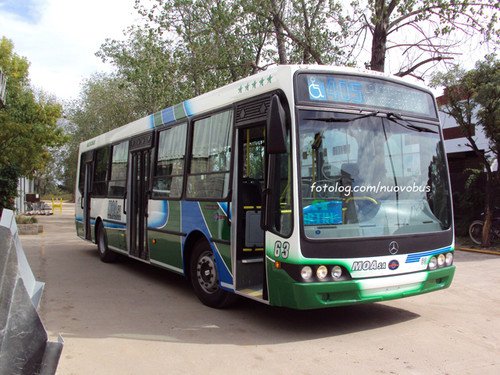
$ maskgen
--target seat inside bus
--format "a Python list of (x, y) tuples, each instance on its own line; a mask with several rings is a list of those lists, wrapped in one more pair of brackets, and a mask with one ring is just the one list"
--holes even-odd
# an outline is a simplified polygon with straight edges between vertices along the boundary
[(247, 179), (249, 178), (243, 180), (241, 187), (241, 200), (245, 215), (245, 242), (243, 251), (245, 252), (260, 251), (256, 249), (259, 249), (263, 247), (264, 237), (264, 233), (260, 225), (261, 215), (262, 193), (260, 183), (257, 179)]

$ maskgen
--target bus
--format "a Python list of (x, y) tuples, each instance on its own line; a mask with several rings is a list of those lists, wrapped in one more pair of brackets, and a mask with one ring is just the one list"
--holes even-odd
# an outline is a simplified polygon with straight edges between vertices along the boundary
[(338, 67), (285, 65), (273, 68), (170, 107), (86, 141), (80, 144), (76, 191), (76, 228), (78, 236), (96, 244), (102, 262), (113, 262), (121, 255), (184, 275), (203, 304), (217, 308), (226, 306), (238, 295), (271, 305), (299, 309), (310, 309), (391, 300), (449, 288), (454, 275), (454, 233), (449, 173), (435, 98), (427, 88), (400, 78), (377, 72)]

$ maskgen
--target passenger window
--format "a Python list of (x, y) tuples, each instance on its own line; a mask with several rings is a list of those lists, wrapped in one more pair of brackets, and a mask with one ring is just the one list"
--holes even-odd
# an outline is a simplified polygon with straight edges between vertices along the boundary
[(92, 192), (94, 196), (99, 196), (103, 197), (106, 196), (107, 190), (107, 177), (109, 162), (110, 151), (109, 147), (104, 147), (96, 150), (96, 154), (94, 169), (94, 175), (92, 187)]
[(194, 122), (193, 141), (193, 146), (190, 164), (190, 171), (187, 182), (187, 194), (189, 198), (222, 199), (228, 195), (230, 170), (233, 114), (232, 109)]
[(182, 194), (182, 190), (184, 169), (184, 163), (186, 139), (186, 132), (187, 124), (183, 123), (160, 132), (158, 143), (158, 154), (153, 184), (153, 198), (180, 198)]
[(113, 197), (123, 197), (125, 193), (126, 189), (127, 166), (128, 154), (128, 149), (129, 143), (126, 141), (119, 144), (112, 146), (112, 157), (110, 177), (109, 185), (108, 190), (108, 196)]

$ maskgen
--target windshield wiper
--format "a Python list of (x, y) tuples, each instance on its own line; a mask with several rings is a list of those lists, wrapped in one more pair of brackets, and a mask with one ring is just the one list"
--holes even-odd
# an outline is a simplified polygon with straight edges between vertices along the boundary
[[(398, 114), (390, 112), (391, 113), (387, 113), (386, 118), (391, 121), (403, 127), (421, 132), (427, 132), (431, 133), (438, 134), (438, 132), (428, 128), (416, 125), (415, 125), (404, 119)], [(404, 121), (404, 123), (402, 123), (396, 120)]]
[(369, 117), (377, 116), (379, 113), (379, 111), (374, 111), (367, 114), (358, 116), (357, 117), (347, 118), (338, 118), (334, 117), (324, 118), (305, 118), (305, 120), (321, 121), (322, 122), (335, 123), (340, 122), (345, 123), (350, 122)]

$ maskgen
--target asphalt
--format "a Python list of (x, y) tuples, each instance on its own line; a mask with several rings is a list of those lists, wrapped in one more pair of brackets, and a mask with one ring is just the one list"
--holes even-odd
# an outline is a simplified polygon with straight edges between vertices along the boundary
[(95, 246), (76, 237), (72, 206), (65, 203), (62, 214), (38, 218), (44, 226), (44, 233), (20, 237), (35, 276), (46, 283), (39, 313), (53, 341), (60, 332), (65, 342), (57, 374), (284, 374), (500, 374), (500, 256), (457, 251), (455, 261), (457, 269), (452, 286), (446, 290), (389, 302), (313, 311), (297, 311), (271, 307), (245, 299), (229, 310), (216, 310), (205, 307), (196, 298), (187, 282), (180, 276), (129, 259), (112, 265), (100, 262)]

